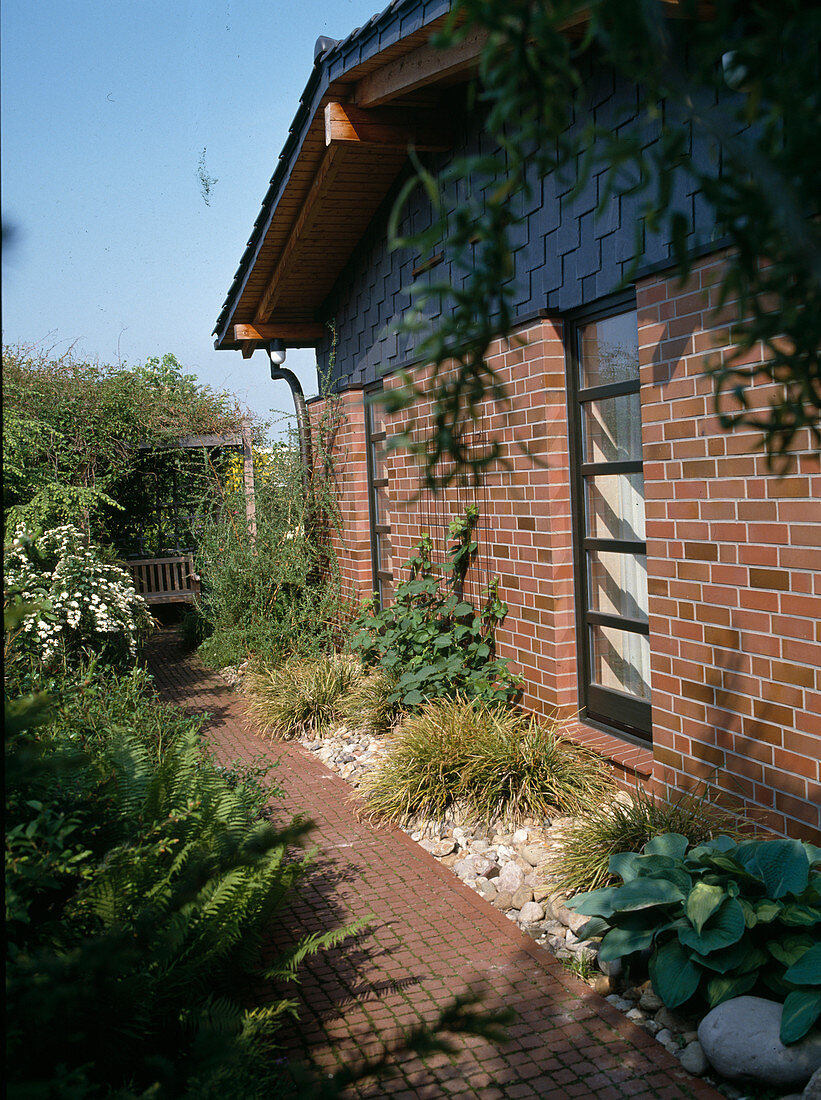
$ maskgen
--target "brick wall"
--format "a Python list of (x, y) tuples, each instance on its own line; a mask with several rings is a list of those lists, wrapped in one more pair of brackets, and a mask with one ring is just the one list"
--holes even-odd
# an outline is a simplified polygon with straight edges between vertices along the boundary
[(320, 398), (308, 404), (314, 433), (332, 437), (328, 444), (333, 456), (333, 486), (339, 506), (339, 528), (331, 534), (338, 555), (343, 593), (357, 600), (371, 593), (371, 550), (368, 511), (368, 489), (364, 410), (361, 392), (347, 391), (327, 402)]
[[(729, 355), (729, 315), (716, 322), (708, 307), (717, 300), (714, 286), (721, 260), (715, 257), (699, 263), (686, 287), (663, 275), (643, 280), (637, 288), (639, 318), (651, 632), (655, 775), (680, 789), (701, 778), (711, 778), (729, 798), (779, 831), (821, 840), (821, 465), (807, 438), (800, 441), (791, 467), (783, 478), (769, 470), (755, 432), (722, 430), (713, 412), (712, 381), (704, 372), (704, 354)], [(749, 361), (762, 361), (760, 350)]]
[[(821, 468), (817, 454), (799, 453), (792, 471), (783, 478), (769, 471), (753, 432), (723, 432), (712, 414), (712, 381), (704, 374), (704, 352), (728, 353), (728, 325), (711, 321), (708, 309), (717, 260), (699, 263), (688, 287), (662, 276), (647, 277), (638, 287), (654, 726), (652, 751), (571, 720), (567, 728), (573, 738), (607, 755), (622, 783), (652, 778), (654, 786), (685, 790), (708, 778), (729, 802), (779, 831), (820, 841), (821, 670)], [(420, 491), (418, 459), (403, 449), (388, 455), (394, 575), (398, 578), (422, 531), (431, 532), (439, 560), (445, 557), (448, 522), (471, 502), (478, 504), (480, 552), (467, 591), (476, 604), (491, 576), (510, 610), (497, 635), (498, 651), (524, 679), (523, 703), (538, 714), (572, 716), (578, 708), (578, 692), (565, 367), (561, 323), (544, 319), (518, 333), (527, 343), (495, 344), (489, 359), (512, 398), (509, 408), (486, 402), (472, 437), (477, 450), (496, 438), (508, 467), (496, 462), (479, 488), (455, 484), (436, 497)], [(337, 482), (341, 499), (343, 576), (363, 596), (372, 589), (363, 399), (361, 390), (343, 394), (344, 420), (337, 437)], [(388, 434), (406, 430), (418, 441), (431, 408), (423, 402), (387, 421)], [(399, 384), (396, 376), (385, 378), (386, 389)]]

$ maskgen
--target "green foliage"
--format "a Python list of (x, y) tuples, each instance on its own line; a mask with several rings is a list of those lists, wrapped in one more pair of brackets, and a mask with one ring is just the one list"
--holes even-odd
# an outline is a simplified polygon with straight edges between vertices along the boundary
[[(588, 20), (582, 37), (566, 32), (579, 21), (577, 0), (457, 0), (435, 44), (450, 48), (477, 30), (488, 34), (480, 61), (477, 98), (485, 113), (483, 127), (498, 149), (449, 163), (436, 177), (417, 160), (418, 174), (399, 195), (392, 218), (393, 243), (424, 256), (444, 249), (459, 277), (436, 281), (425, 275), (412, 287), (413, 308), (404, 315), (402, 329), (421, 338), (414, 349), (417, 360), (435, 364), (432, 382), (425, 382), (424, 399), (432, 403), (432, 430), (418, 445), (430, 484), (469, 468), (478, 473), (499, 456), (494, 446), (477, 457), (467, 441), (480, 405), (489, 396), (502, 401), (506, 393), (485, 359), (491, 340), (510, 333), (515, 314), (511, 232), (537, 199), (542, 175), (555, 173), (570, 199), (594, 177), (598, 180), (598, 217), (624, 198), (637, 205), (635, 263), (623, 278), (631, 282), (648, 234), (667, 232), (680, 278), (686, 278), (691, 262), (692, 207), (676, 200), (676, 194), (699, 191), (715, 214), (716, 236), (731, 245), (720, 283), (719, 306), (737, 300), (739, 320), (731, 335), (739, 350), (713, 366), (718, 404), (726, 427), (741, 423), (760, 429), (770, 454), (784, 454), (800, 429), (809, 425), (816, 444), (821, 443), (821, 367), (821, 245), (817, 182), (821, 172), (821, 89), (817, 52), (805, 47), (821, 36), (821, 10), (796, 0), (774, 7), (727, 0), (704, 18), (696, 0), (684, 0), (669, 19), (663, 5), (636, 0), (594, 0), (584, 8)], [(592, 74), (609, 70), (636, 90), (636, 117), (631, 125), (613, 129), (590, 109)], [(397, 234), (404, 203), (415, 186), (425, 189), (433, 209), (430, 227), (405, 239)], [(756, 408), (746, 392), (753, 381), (775, 383), (769, 408)], [(422, 392), (407, 379), (404, 391), (390, 393), (393, 408), (412, 403)], [(745, 361), (761, 341), (768, 363), (751, 367)]]
[(700, 797), (683, 794), (672, 801), (657, 798), (637, 786), (628, 802), (613, 800), (588, 809), (580, 819), (563, 834), (562, 847), (551, 869), (558, 879), (561, 890), (569, 894), (597, 888), (613, 880), (609, 869), (610, 857), (620, 852), (640, 852), (644, 845), (654, 837), (666, 833), (681, 833), (692, 843), (702, 842), (720, 834), (732, 834), (735, 827), (735, 819), (712, 802), (706, 792)]
[(82, 362), (69, 353), (55, 361), (24, 348), (3, 348), (4, 408), (3, 412), (4, 504), (7, 531), (22, 522), (32, 527), (52, 527), (69, 521), (100, 541), (126, 543), (155, 518), (156, 501), (169, 501), (174, 478), (185, 485), (203, 460), (195, 453), (140, 451), (140, 443), (161, 447), (182, 436), (236, 430), (242, 414), (226, 394), (218, 394), (199, 384), (170, 354), (132, 369)]
[(252, 694), (250, 711), (260, 724), (274, 736), (286, 739), (310, 733), (320, 736), (342, 718), (344, 697), (362, 680), (362, 668), (358, 661), (348, 656), (328, 655), (316, 658), (292, 658), (280, 667), (263, 667), (249, 677)]
[(86, 537), (73, 526), (67, 525), (33, 536), (19, 527), (11, 544), (5, 547), (4, 560), (5, 598), (23, 607), (26, 601), (38, 601), (27, 614), (22, 614), (17, 633), (17, 652), (29, 655), (46, 669), (62, 664), (69, 665), (94, 652), (108, 662), (127, 663), (136, 657), (138, 642), (152, 629), (152, 619), (143, 598), (136, 594), (130, 575), (116, 565), (104, 563), (99, 548), (90, 545)]
[(277, 663), (291, 653), (304, 656), (330, 651), (344, 609), (336, 559), (328, 540), (336, 505), (322, 475), (315, 475), (308, 500), (305, 496), (299, 450), (291, 444), (275, 448), (267, 465), (267, 477), (258, 481), (255, 495), (257, 535), (252, 539), (246, 520), (243, 492), (224, 487), (219, 505), (205, 518), (199, 537), (197, 559), (204, 583), (199, 611), (206, 636), (199, 652), (206, 663), (216, 667), (239, 663), (254, 654), (267, 663)]
[(8, 702), (13, 722), (6, 743), (7, 1056), (9, 1097), (266, 1096), (280, 1085), (281, 1068), (270, 1055), (277, 1021), (294, 1011), (294, 1003), (281, 995), (261, 1005), (254, 991), (260, 983), (292, 981), (302, 957), (342, 939), (349, 930), (305, 937), (281, 958), (263, 960), (263, 941), (290, 891), (308, 868), (305, 860), (285, 854), (306, 832), (305, 824), (276, 830), (266, 821), (271, 795), (267, 764), (216, 768), (201, 743), (200, 722), (153, 701), (145, 673), (137, 669), (124, 677), (94, 661), (70, 677), (50, 681), (51, 703), (41, 693)]
[(450, 526), (449, 560), (439, 571), (431, 560), (431, 537), (423, 535), (416, 554), (405, 565), (410, 577), (397, 586), (394, 603), (377, 611), (366, 610), (353, 624), (350, 646), (367, 667), (378, 666), (395, 679), (395, 685), (386, 701), (416, 712), (426, 701), (457, 693), (490, 701), (507, 702), (517, 694), (519, 685), (508, 670), (506, 659), (493, 657), (495, 627), (507, 613), (507, 606), (497, 598), (495, 582), (488, 588), (485, 606), (479, 611), (462, 596), (465, 575), (478, 544), (473, 536), (479, 513), (472, 505), (464, 517), (455, 517)]
[(419, 713), (406, 718), (393, 738), (388, 751), (363, 782), (362, 790), (369, 812), (376, 817), (405, 824), (418, 817), (440, 820), (450, 812), (464, 812), (488, 821), (500, 818), (513, 820), (544, 816), (556, 811), (577, 812), (582, 805), (603, 797), (608, 788), (605, 770), (599, 759), (561, 739), (555, 729), (542, 727), (532, 715), (479, 700), (459, 697), (430, 703)]
[(821, 921), (821, 848), (791, 840), (735, 840), (725, 835), (692, 847), (684, 835), (669, 833), (652, 839), (639, 854), (627, 851), (610, 857), (610, 871), (622, 879), (622, 885), (595, 890), (572, 899), (567, 906), (591, 918), (579, 938), (603, 935), (599, 958), (607, 961), (651, 947), (650, 976), (655, 990), (670, 1009), (691, 1001), (713, 1007), (729, 998), (753, 992), (784, 1002), (780, 1037), (786, 1045), (803, 1037), (821, 1014), (821, 960), (818, 949), (818, 927)]

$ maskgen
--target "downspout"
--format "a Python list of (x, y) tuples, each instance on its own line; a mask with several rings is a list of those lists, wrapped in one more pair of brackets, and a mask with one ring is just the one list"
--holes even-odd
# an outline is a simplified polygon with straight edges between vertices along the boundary
[(313, 470), (310, 424), (307, 407), (301, 385), (296, 375), (290, 370), (281, 365), (285, 357), (285, 350), (280, 340), (268, 345), (267, 349), (271, 363), (270, 371), (272, 380), (285, 380), (289, 385), (294, 403), (297, 422), (298, 439), (302, 471), (303, 488), (306, 504), (308, 502)]

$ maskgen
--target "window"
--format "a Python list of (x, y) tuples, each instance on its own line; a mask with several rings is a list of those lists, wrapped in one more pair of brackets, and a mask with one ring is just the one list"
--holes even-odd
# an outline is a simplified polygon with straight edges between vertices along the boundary
[(386, 455), (386, 433), (383, 406), (377, 402), (372, 403), (368, 398), (380, 391), (381, 385), (366, 392), (365, 411), (372, 558), (373, 562), (373, 590), (377, 595), (380, 607), (390, 602), (393, 596), (392, 549), (390, 536), (391, 532)]
[(569, 391), (580, 683), (583, 717), (645, 739), (651, 736), (650, 663), (637, 320), (635, 310), (622, 303), (619, 307), (574, 317), (569, 328), (570, 387)]

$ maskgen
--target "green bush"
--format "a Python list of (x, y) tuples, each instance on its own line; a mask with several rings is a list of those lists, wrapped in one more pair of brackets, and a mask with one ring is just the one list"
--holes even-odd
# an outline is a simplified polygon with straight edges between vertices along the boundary
[(265, 820), (272, 791), (263, 767), (217, 769), (203, 747), (199, 721), (158, 706), (150, 697), (144, 672), (121, 677), (92, 663), (76, 680), (52, 680), (52, 710), (43, 694), (7, 701), (6, 795), (7, 1013), (7, 1081), (9, 1097), (198, 1096), (265, 1097), (281, 1086), (281, 1069), (270, 1055), (277, 1024), (296, 1004), (282, 994), (260, 1004), (259, 983), (292, 980), (302, 957), (347, 934), (307, 935), (281, 958), (265, 958), (263, 947), (278, 913), (309, 864), (286, 853), (304, 836), (305, 825), (276, 830)]
[(33, 536), (19, 527), (11, 544), (5, 547), (4, 560), (6, 598), (33, 601), (31, 611), (20, 619), (17, 638), (17, 653), (29, 654), (45, 669), (70, 666), (94, 653), (109, 663), (125, 664), (135, 659), (139, 641), (151, 631), (153, 621), (144, 600), (135, 591), (130, 575), (118, 566), (104, 562), (102, 552), (71, 524)]
[(311, 733), (321, 736), (330, 726), (342, 720), (344, 699), (359, 683), (363, 676), (361, 664), (352, 657), (332, 655), (318, 658), (292, 658), (282, 666), (271, 668), (265, 667), (250, 674), (249, 685), (252, 693), (250, 711), (263, 727), (274, 736), (286, 739)]
[(613, 880), (609, 867), (610, 857), (620, 852), (631, 851), (639, 852), (653, 837), (672, 832), (684, 835), (692, 843), (700, 843), (720, 834), (731, 834), (737, 830), (737, 821), (732, 815), (723, 811), (705, 796), (683, 795), (671, 801), (655, 797), (637, 786), (628, 803), (614, 799), (583, 811), (585, 815), (563, 833), (561, 850), (553, 862), (551, 870), (558, 878), (561, 891), (570, 894), (597, 888)]
[(821, 951), (817, 932), (821, 917), (821, 848), (793, 840), (750, 840), (739, 843), (725, 835), (692, 847), (683, 835), (672, 833), (651, 839), (640, 854), (625, 852), (611, 857), (610, 868), (624, 883), (576, 896), (567, 906), (592, 918), (580, 933), (580, 939), (603, 935), (599, 957), (606, 962), (650, 948), (650, 975), (655, 991), (670, 1009), (691, 1002), (713, 1007), (735, 996), (758, 993), (784, 1002), (781, 1029), (782, 1043), (795, 1042), (807, 1033), (821, 1013)]
[(462, 593), (467, 568), (478, 546), (473, 536), (479, 513), (472, 505), (463, 518), (455, 518), (450, 526), (449, 562), (438, 571), (431, 560), (432, 542), (427, 534), (419, 541), (417, 554), (405, 564), (411, 575), (397, 586), (393, 604), (374, 612), (367, 609), (352, 625), (351, 648), (368, 667), (379, 667), (395, 678), (395, 686), (387, 699), (408, 711), (416, 711), (427, 701), (456, 693), (490, 702), (508, 702), (518, 693), (519, 684), (509, 671), (506, 660), (493, 656), (495, 627), (506, 615), (507, 607), (497, 598), (495, 582), (488, 588), (486, 605), (478, 612)]
[(344, 610), (337, 563), (328, 535), (336, 506), (322, 476), (315, 475), (308, 499), (305, 494), (299, 449), (283, 444), (274, 450), (255, 488), (257, 538), (248, 533), (243, 490), (226, 487), (218, 506), (205, 518), (198, 545), (197, 558), (203, 589), (198, 611), (205, 623), (201, 629), (207, 635), (198, 652), (206, 663), (215, 667), (238, 664), (254, 655), (273, 665), (292, 655), (311, 656), (331, 651)]
[(476, 815), (488, 821), (498, 818), (516, 820), (561, 812), (576, 812), (582, 804), (602, 797), (607, 789), (606, 772), (598, 759), (561, 739), (555, 729), (542, 727), (532, 716), (475, 699), (456, 698), (429, 703), (420, 713), (406, 717), (390, 744), (389, 751), (363, 782), (362, 790), (368, 810), (373, 816), (405, 824), (418, 817), (440, 819), (450, 812)]

